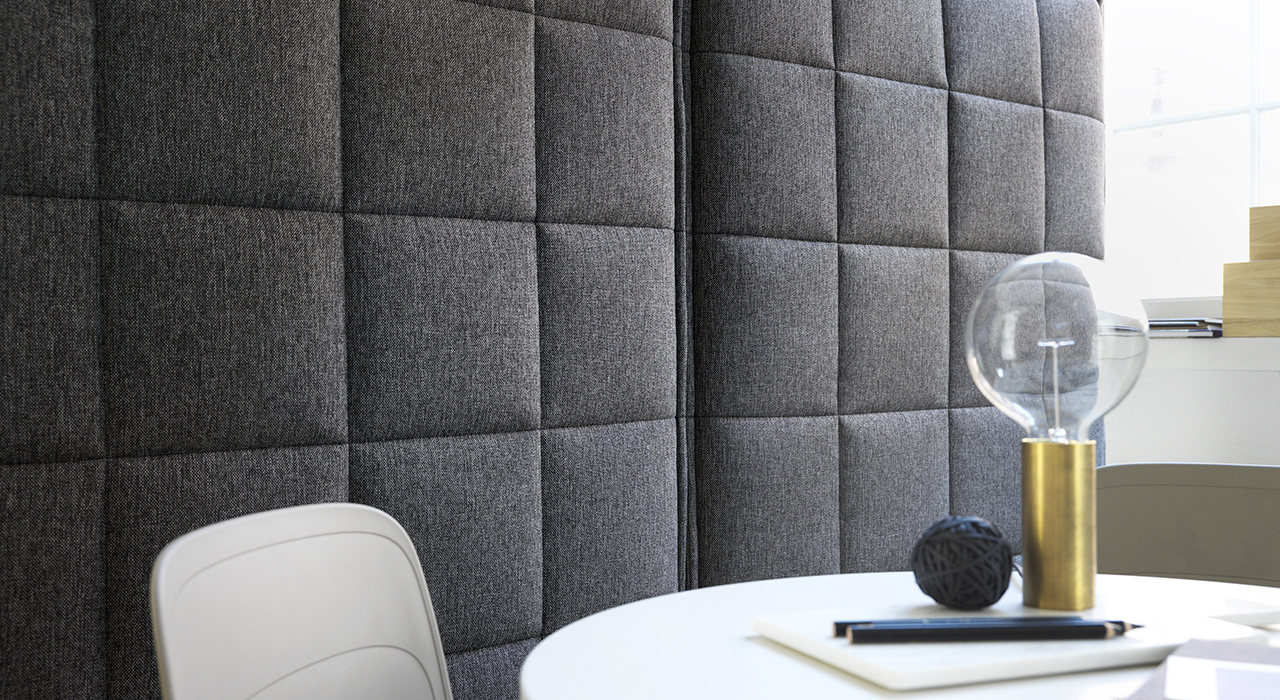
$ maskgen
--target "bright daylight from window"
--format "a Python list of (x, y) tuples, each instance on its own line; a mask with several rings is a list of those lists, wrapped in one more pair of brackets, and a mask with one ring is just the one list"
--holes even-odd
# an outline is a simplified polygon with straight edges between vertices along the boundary
[(1108, 143), (1107, 174), (1106, 258), (1130, 283), (1142, 298), (1221, 296), (1222, 263), (1248, 261), (1248, 207), (1280, 204), (1280, 0), (1104, 0), (1106, 107)]

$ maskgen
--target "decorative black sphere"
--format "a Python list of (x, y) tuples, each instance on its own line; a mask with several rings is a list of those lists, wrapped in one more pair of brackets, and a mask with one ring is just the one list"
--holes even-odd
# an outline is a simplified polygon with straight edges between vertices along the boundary
[(975, 610), (987, 607), (998, 601), (1008, 588), (1012, 567), (1012, 548), (997, 527), (984, 519), (970, 516), (952, 516), (933, 523), (923, 534), (912, 549), (911, 562), (916, 581), (922, 591), (944, 606), (965, 610)]

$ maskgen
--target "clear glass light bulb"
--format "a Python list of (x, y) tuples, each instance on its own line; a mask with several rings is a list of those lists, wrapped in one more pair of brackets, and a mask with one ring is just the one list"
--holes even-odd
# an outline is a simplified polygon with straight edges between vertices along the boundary
[(994, 405), (1025, 428), (1030, 438), (1060, 442), (1088, 440), (1091, 426), (1126, 396), (1142, 371), (1147, 349), (1147, 318), (1141, 302), (1110, 276), (1101, 261), (1073, 253), (1047, 252), (1020, 259), (989, 281), (971, 308), (966, 327), (966, 360), (978, 388)]

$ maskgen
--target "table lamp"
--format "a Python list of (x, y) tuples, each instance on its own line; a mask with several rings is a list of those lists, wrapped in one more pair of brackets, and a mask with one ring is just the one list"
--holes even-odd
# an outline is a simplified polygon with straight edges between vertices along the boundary
[(966, 330), (966, 362), (979, 389), (990, 402), (1028, 431), (1022, 442), (1023, 588), (1025, 606), (1079, 611), (1093, 607), (1096, 570), (1096, 442), (1089, 437), (1092, 426), (1127, 395), (1143, 368), (1147, 347), (1147, 319), (1141, 303), (1096, 259), (1073, 253), (1048, 252), (1025, 257), (1004, 269), (987, 283), (970, 310)]

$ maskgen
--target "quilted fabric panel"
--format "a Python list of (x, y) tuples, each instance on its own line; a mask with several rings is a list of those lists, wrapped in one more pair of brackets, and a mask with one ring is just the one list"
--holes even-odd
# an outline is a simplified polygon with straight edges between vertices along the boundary
[(1034, 106), (1042, 106), (1040, 26), (1036, 0), (1007, 0), (997, 3), (986, 0), (942, 0), (948, 85), (950, 90)]
[(949, 410), (951, 469), (950, 514), (982, 517), (997, 526), (1016, 552), (1021, 551), (1021, 441), (1025, 434), (1024, 430), (993, 406)]
[(834, 0), (833, 5), (836, 67), (840, 70), (919, 85), (946, 89), (947, 83), (941, 3), (937, 0), (900, 0), (890, 3), (873, 0)]
[(950, 295), (951, 299), (949, 404), (952, 408), (990, 406), (989, 402), (983, 397), (974, 382), (965, 360), (965, 333), (968, 316), (975, 301), (989, 280), (1021, 256), (1012, 254), (960, 251), (951, 251), (950, 256)]
[(1041, 30), (1041, 43), (1044, 101), (1044, 108), (1065, 111), (1092, 117), (1100, 122), (1103, 118), (1101, 86), (1103, 82), (1103, 41), (1102, 10), (1097, 0), (1038, 0), (1038, 7)]
[(1069, 113), (1045, 110), (1046, 204), (1045, 249), (1075, 252), (1099, 258), (1103, 257), (1103, 232), (1105, 189), (1105, 150), (1106, 132), (1103, 123), (1092, 118)]
[(670, 0), (637, 0), (624, 3), (593, 0), (538, 0), (536, 10), (539, 15), (652, 36), (671, 42), (673, 38), (673, 21), (674, 3)]
[(699, 52), (713, 52), (743, 55), (823, 68), (833, 68), (832, 25), (831, 0), (708, 0), (692, 4), (691, 28), (693, 41)]

